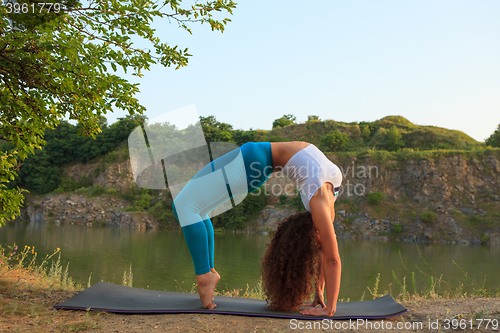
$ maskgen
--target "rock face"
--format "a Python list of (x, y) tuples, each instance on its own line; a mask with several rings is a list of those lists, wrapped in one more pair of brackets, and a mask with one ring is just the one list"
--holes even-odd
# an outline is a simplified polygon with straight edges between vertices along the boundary
[(40, 198), (32, 199), (26, 210), (25, 217), (29, 219), (30, 223), (52, 222), (57, 224), (59, 223), (82, 224), (91, 226), (96, 225), (116, 226), (143, 229), (155, 229), (159, 228), (159, 223), (152, 218), (149, 214), (139, 212), (131, 213), (120, 210), (130, 204), (122, 199), (103, 197), (87, 198), (82, 195), (71, 193), (73, 194), (50, 194)]
[(63, 167), (63, 172), (72, 179), (79, 182), (84, 175), (92, 181), (92, 186), (102, 186), (106, 188), (114, 188), (119, 193), (124, 193), (134, 184), (133, 173), (132, 175), (130, 160), (126, 160), (126, 161), (108, 164), (104, 164), (100, 161), (86, 164), (77, 164), (70, 166)]
[[(337, 200), (337, 214), (335, 220), (337, 234), (341, 237), (373, 239), (388, 239), (388, 236), (402, 240), (410, 241), (414, 239), (433, 242), (467, 243), (500, 243), (500, 155), (496, 153), (480, 158), (469, 158), (459, 155), (442, 157), (434, 159), (378, 162), (365, 158), (352, 158), (347, 161), (338, 162), (335, 155), (327, 156), (341, 168), (343, 175), (343, 182), (340, 194)], [(272, 208), (264, 210), (258, 220), (261, 230), (273, 229), (279, 220), (295, 211), (285, 204), (282, 208)], [(293, 184), (279, 173), (269, 178), (266, 188), (270, 194), (270, 203), (276, 203), (283, 192), (277, 190), (286, 188), (288, 193), (293, 193)], [(377, 191), (384, 192), (386, 198), (378, 205), (369, 205), (367, 199), (370, 193)]]
[[(24, 219), (36, 223), (42, 222), (65, 223), (91, 225), (104, 225), (143, 229), (149, 228), (158, 229), (160, 224), (149, 214), (141, 212), (126, 212), (123, 208), (130, 206), (130, 202), (119, 198), (106, 196), (88, 198), (83, 195), (74, 193), (63, 193), (59, 194), (49, 194), (41, 196), (27, 196), (25, 203), (25, 208), (21, 209), (21, 215), (16, 219)], [(101, 186), (107, 189), (114, 189), (119, 193), (125, 193), (134, 184), (133, 175), (131, 171), (130, 160), (108, 164), (101, 161), (85, 164), (77, 164), (64, 167), (62, 172), (75, 181), (80, 181), (84, 175), (92, 182), (92, 186)]]
[[(352, 158), (340, 160), (334, 155), (327, 156), (341, 168), (343, 175), (341, 191), (336, 203), (335, 228), (340, 237), (388, 239), (390, 237), (406, 241), (416, 238), (425, 241), (443, 241), (459, 243), (500, 243), (500, 152), (493, 152), (479, 158), (470, 158), (459, 154), (431, 159), (395, 161), (391, 160), (382, 162), (364, 158)], [(131, 203), (124, 200), (107, 196), (88, 198), (75, 193), (66, 193), (27, 198), (21, 217), (34, 222), (47, 221), (57, 223), (102, 224), (138, 228), (158, 228), (159, 224), (148, 213), (132, 213), (123, 211)], [(279, 221), (296, 211), (300, 200), (289, 200), (296, 195), (294, 183), (280, 172), (273, 173), (264, 187), (269, 195), (268, 206), (257, 219), (253, 229), (269, 231), (275, 229)], [(134, 183), (129, 160), (123, 162), (78, 164), (65, 167), (63, 172), (77, 182), (85, 175), (96, 186), (115, 189), (118, 193), (125, 193)], [(386, 197), (379, 205), (368, 204), (369, 194), (376, 191), (384, 192)], [(424, 212), (429, 214), (426, 218)]]
[(268, 206), (268, 208), (264, 209), (259, 217), (256, 222), (257, 229), (264, 231), (272, 231), (276, 229), (280, 221), (296, 212), (295, 208), (288, 208), (277, 209), (272, 206)]

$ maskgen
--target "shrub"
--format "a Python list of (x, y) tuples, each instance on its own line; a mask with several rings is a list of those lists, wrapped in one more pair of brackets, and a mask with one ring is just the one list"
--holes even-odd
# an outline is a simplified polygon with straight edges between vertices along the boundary
[(288, 200), (288, 198), (287, 194), (284, 193), (280, 195), (279, 197), (279, 201), (282, 205), (283, 204)]
[(288, 115), (283, 115), (281, 118), (275, 119), (272, 125), (273, 130), (275, 128), (285, 127), (289, 125), (294, 124), (296, 117), (295, 116), (291, 114), (286, 114)]
[(395, 151), (402, 147), (404, 144), (402, 140), (402, 136), (397, 126), (393, 125), (387, 134), (387, 138), (388, 146), (389, 150), (394, 151)]
[(377, 205), (386, 198), (386, 196), (384, 192), (379, 191), (375, 191), (368, 194), (368, 203), (373, 205)]
[(64, 174), (60, 177), (60, 182), (58, 187), (53, 192), (58, 193), (71, 192), (83, 187), (89, 187), (92, 185), (92, 181), (85, 175), (82, 176), (79, 181), (76, 181)]
[(500, 147), (500, 124), (499, 124), (496, 130), (491, 134), (489, 138), (486, 139), (486, 144), (493, 147)]
[(99, 196), (103, 194), (106, 190), (103, 186), (95, 186), (97, 187), (93, 187), (92, 192), (92, 196)]
[(360, 122), (359, 125), (360, 130), (363, 140), (367, 141), (371, 138), (372, 134), (370, 126), (371, 125), (367, 122)]
[(393, 229), (392, 229), (395, 235), (399, 235), (402, 231), (402, 228), (399, 222), (397, 222), (393, 227)]
[(326, 135), (322, 138), (321, 137), (321, 142), (326, 149), (326, 150), (331, 151), (341, 151), (345, 150), (349, 141), (348, 135), (337, 130), (335, 130)]
[(435, 213), (431, 211), (425, 211), (424, 213), (423, 211), (421, 218), (422, 216), (422, 221), (425, 223), (430, 224), (435, 222), (437, 217), (436, 213)]
[(301, 212), (306, 210), (305, 209), (300, 195), (298, 191), (298, 190), (295, 189), (295, 193), (296, 195), (291, 197), (290, 199), (290, 203), (292, 207), (296, 207), (297, 208), (297, 212)]
[(107, 158), (108, 162), (115, 162), (117, 160), (118, 156), (118, 155), (117, 151), (112, 151), (108, 153)]
[(119, 196), (118, 191), (115, 189), (113, 188), (109, 188), (111, 189), (107, 189), (106, 192), (111, 195), (114, 196)]
[(259, 214), (266, 205), (267, 203), (267, 195), (262, 186), (259, 191), (256, 191), (246, 196), (244, 200), (231, 209), (221, 214), (214, 217), (212, 221), (214, 228), (232, 230), (245, 228), (250, 218)]
[(154, 206), (150, 208), (149, 213), (151, 213), (162, 226), (170, 226), (171, 223), (176, 221), (176, 219), (172, 209), (172, 204), (171, 199), (166, 198), (162, 198), (161, 200), (157, 202)]

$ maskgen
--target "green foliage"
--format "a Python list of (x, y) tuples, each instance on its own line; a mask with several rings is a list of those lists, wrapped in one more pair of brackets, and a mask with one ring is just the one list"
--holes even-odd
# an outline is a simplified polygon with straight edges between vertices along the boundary
[(368, 203), (373, 205), (377, 205), (381, 203), (386, 197), (385, 193), (380, 191), (375, 191), (368, 194)]
[[(77, 134), (79, 126), (72, 125), (65, 121), (61, 122), (56, 128), (46, 131), (45, 136), (46, 142), (41, 150), (36, 150), (34, 154), (29, 154), (23, 163), (13, 181), (8, 184), (8, 189), (17, 186), (22, 186), (38, 194), (50, 192), (56, 189), (59, 193), (74, 190), (78, 188), (90, 186), (90, 184), (70, 185), (64, 176), (59, 176), (60, 166), (74, 162), (85, 162), (108, 153), (106, 160), (111, 161), (118, 161), (118, 153), (115, 149), (125, 140), (133, 129), (145, 121), (145, 117), (137, 115), (124, 117), (109, 127), (103, 125), (101, 133), (97, 134), (95, 139), (83, 137)], [(0, 149), (6, 152), (13, 147), (5, 142)], [(101, 123), (106, 119), (101, 116)], [(66, 183), (61, 185), (61, 181)]]
[[(7, 189), (4, 185), (17, 176), (16, 166), (45, 143), (45, 131), (56, 127), (65, 116), (78, 121), (80, 134), (93, 138), (107, 126), (100, 116), (119, 108), (131, 114), (142, 114), (145, 109), (134, 96), (139, 91), (138, 84), (129, 82), (116, 74), (119, 69), (139, 77), (154, 64), (179, 68), (187, 65), (190, 54), (174, 45), (163, 43), (152, 26), (154, 19), (166, 18), (191, 33), (188, 25), (192, 23), (207, 23), (212, 30), (223, 31), (229, 19), (217, 19), (212, 15), (222, 12), (232, 13), (236, 4), (230, 0), (223, 0), (182, 6), (181, 1), (166, 1), (163, 6), (152, 0), (135, 1), (115, 0), (93, 1), (89, 3), (76, 0), (61, 0), (59, 10), (25, 0), (17, 0), (18, 5), (33, 4), (36, 8), (25, 13), (8, 13), (5, 5), (0, 6), (0, 70), (2, 81), (0, 88), (0, 140), (9, 142), (12, 147), (0, 153), (0, 225), (17, 214), (23, 199), (19, 188)], [(46, 191), (57, 186), (53, 180), (44, 187), (38, 176), (29, 182), (38, 191)], [(44, 174), (56, 171), (36, 170)], [(86, 151), (86, 156), (91, 155), (93, 151)], [(60, 159), (65, 159), (61, 151)], [(103, 150), (110, 151), (105, 145)]]
[(296, 118), (294, 115), (290, 114), (285, 114), (287, 115), (283, 115), (281, 118), (275, 119), (272, 125), (272, 128), (279, 128), (288, 126), (295, 123)]
[(279, 135), (270, 135), (267, 137), (267, 141), (270, 142), (285, 142), (287, 141), (283, 136)]
[(170, 226), (176, 219), (172, 209), (172, 200), (170, 195), (170, 198), (166, 197), (159, 200), (155, 205), (150, 208), (148, 212), (152, 214), (159, 223), (164, 227)]
[(288, 200), (288, 195), (285, 193), (282, 194), (278, 197), (280, 204), (283, 204), (287, 202)]
[(38, 194), (52, 191), (58, 187), (58, 175), (60, 171), (59, 167), (51, 162), (51, 157), (48, 151), (43, 150), (37, 151), (36, 155), (31, 155), (23, 163), (19, 170), (18, 175), (8, 186), (8, 188), (12, 188), (14, 186), (22, 186)]
[(290, 204), (291, 206), (296, 208), (297, 210), (297, 212), (301, 212), (306, 210), (305, 209), (300, 195), (297, 189), (295, 189), (295, 196), (291, 196), (289, 199)]
[(368, 141), (371, 137), (372, 135), (372, 131), (370, 125), (370, 123), (366, 122), (360, 122), (358, 126), (359, 126), (361, 134), (362, 137), (364, 141)]
[[(136, 186), (133, 186), (121, 196), (134, 204), (125, 208), (126, 211), (133, 212), (148, 212), (164, 227), (169, 227), (176, 219), (172, 207), (172, 199), (170, 191), (162, 192), (145, 189), (140, 189)], [(162, 195), (158, 194), (162, 193)]]
[(131, 199), (132, 205), (127, 207), (126, 206), (126, 211), (137, 211), (142, 212), (146, 211), (152, 206), (153, 202), (153, 198), (150, 194), (151, 190), (141, 188), (138, 193), (134, 196), (132, 200)]
[(409, 120), (401, 116), (387, 116), (377, 121), (378, 122), (383, 126), (387, 127), (398, 124), (397, 125), (405, 127), (412, 127), (413, 125)]
[(393, 125), (387, 134), (387, 145), (389, 150), (394, 151), (395, 151), (404, 146), (404, 144), (402, 140), (402, 136), (397, 126)]
[(106, 188), (106, 193), (112, 196), (120, 197), (119, 196), (119, 194), (117, 190), (113, 188), (108, 188), (107, 190)]
[[(342, 151), (383, 150), (397, 150), (404, 147), (415, 150), (432, 150), (439, 149), (468, 150), (484, 148), (484, 144), (479, 143), (462, 132), (431, 126), (419, 126), (413, 124), (403, 117), (397, 116), (390, 116), (371, 122), (347, 123), (332, 120), (316, 121), (308, 121), (304, 124), (299, 124), (295, 126), (289, 126), (282, 128), (277, 127), (263, 136), (259, 135), (255, 136), (256, 141), (306, 141), (324, 147), (321, 149), (330, 150), (320, 141), (331, 132), (337, 130), (347, 135), (349, 141)], [(390, 134), (393, 139), (388, 140), (389, 132), (394, 125), (401, 136), (394, 131)]]
[(406, 147), (410, 147), (414, 149), (424, 150), (445, 149), (476, 149), (485, 145), (479, 143), (464, 133), (459, 131), (445, 129), (433, 126), (415, 126), (404, 134), (404, 142)]
[(267, 204), (267, 196), (262, 187), (260, 189), (248, 194), (244, 200), (233, 208), (213, 218), (212, 221), (214, 228), (221, 228), (230, 230), (241, 229), (246, 227), (251, 218), (256, 217)]
[(107, 157), (107, 161), (112, 163), (116, 161), (118, 157), (118, 152), (116, 151), (110, 151), (112, 152), (108, 153), (106, 157)]
[(237, 144), (240, 146), (248, 142), (257, 142), (259, 141), (257, 137), (257, 132), (251, 129), (247, 131), (239, 130), (234, 130), (232, 133), (232, 140)]
[(85, 175), (82, 176), (79, 181), (75, 181), (71, 178), (64, 174), (63, 174), (60, 180), (59, 185), (55, 191), (53, 192), (57, 193), (61, 193), (74, 191), (80, 188), (90, 187), (92, 185), (92, 181)]
[(399, 222), (395, 223), (392, 229), (392, 231), (393, 231), (395, 235), (399, 235), (402, 231), (402, 228)]
[(92, 188), (92, 196), (99, 196), (103, 194), (106, 190), (105, 187), (101, 186), (96, 186)]
[(213, 142), (232, 142), (232, 133), (233, 129), (231, 125), (217, 121), (214, 116), (202, 117), (200, 115), (200, 121), (205, 137), (205, 138), (208, 143)]
[(421, 217), (423, 222), (429, 224), (433, 224), (436, 220), (437, 214), (431, 211), (426, 211), (422, 213)]
[(337, 130), (335, 130), (324, 136), (321, 140), (322, 145), (324, 146), (327, 151), (344, 151), (346, 148), (349, 141), (348, 135)]
[(307, 123), (308, 122), (317, 121), (321, 120), (319, 118), (319, 116), (315, 115), (308, 115)]
[(486, 144), (489, 146), (496, 147), (500, 147), (500, 124), (499, 124), (496, 130), (491, 134), (489, 138), (486, 139)]

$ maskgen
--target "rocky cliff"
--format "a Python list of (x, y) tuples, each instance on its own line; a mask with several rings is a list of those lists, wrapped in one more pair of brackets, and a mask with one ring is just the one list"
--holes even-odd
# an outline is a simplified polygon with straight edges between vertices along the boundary
[[(392, 160), (381, 161), (368, 157), (358, 157), (342, 158), (332, 155), (327, 156), (339, 165), (343, 173), (343, 185), (337, 202), (335, 224), (338, 236), (344, 237), (383, 239), (394, 238), (407, 241), (418, 240), (458, 243), (500, 243), (500, 155), (497, 151), (484, 156), (468, 157), (460, 154), (424, 159)], [(276, 198), (281, 189), (290, 189), (290, 182), (282, 175), (278, 173), (268, 180), (267, 189), (272, 194), (270, 203), (274, 205), (264, 210), (258, 220), (258, 225), (262, 228), (274, 229), (282, 218), (293, 211), (293, 207), (285, 201), (281, 205)], [(386, 197), (379, 203), (370, 199), (373, 193), (383, 192)]]
[[(25, 208), (21, 210), (21, 215), (17, 219), (24, 219), (34, 223), (43, 222), (63, 223), (93, 225), (103, 225), (136, 228), (159, 228), (159, 223), (149, 214), (142, 212), (128, 212), (124, 210), (132, 203), (113, 195), (106, 195), (94, 197), (78, 192), (64, 193), (35, 196), (27, 195), (25, 204)], [(133, 175), (131, 171), (129, 160), (113, 163), (106, 163), (101, 159), (93, 163), (83, 164), (76, 164), (64, 167), (62, 173), (78, 183), (84, 176), (91, 180), (93, 187), (101, 186), (110, 193), (126, 193), (134, 184)]]
[[(383, 159), (366, 156), (327, 156), (341, 168), (344, 177), (340, 195), (337, 199), (335, 225), (339, 237), (370, 238), (383, 239), (394, 238), (407, 241), (417, 239), (431, 241), (470, 243), (498, 243), (500, 239), (500, 151), (494, 150), (483, 155), (460, 153), (449, 156), (442, 155), (430, 158)], [(57, 223), (101, 224), (141, 228), (158, 228), (159, 224), (150, 214), (126, 212), (125, 208), (132, 203), (116, 196), (108, 195), (95, 197), (73, 192), (38, 196), (28, 196), (21, 218), (36, 222), (47, 221)], [(79, 181), (85, 174), (94, 187), (101, 186), (111, 193), (126, 193), (134, 184), (129, 161), (106, 163), (101, 160), (94, 163), (66, 166), (63, 172), (74, 181)], [(295, 195), (294, 184), (280, 173), (274, 173), (264, 186), (269, 195), (268, 205), (250, 229), (267, 231), (275, 229), (279, 221), (297, 210), (297, 200), (292, 199)], [(385, 198), (373, 199), (378, 192), (384, 192)]]

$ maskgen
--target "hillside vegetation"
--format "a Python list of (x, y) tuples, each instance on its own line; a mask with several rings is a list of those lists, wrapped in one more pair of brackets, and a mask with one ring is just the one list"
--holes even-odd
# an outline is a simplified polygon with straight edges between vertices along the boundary
[(468, 150), (485, 147), (484, 143), (478, 142), (461, 131), (447, 129), (434, 126), (424, 126), (416, 125), (401, 116), (388, 116), (373, 122), (356, 122), (348, 123), (331, 120), (322, 121), (317, 119), (311, 119), (302, 124), (291, 123), (283, 127), (278, 125), (271, 130), (251, 130), (247, 131), (233, 130), (230, 125), (218, 122), (212, 117), (203, 118), (210, 131), (206, 132), (207, 141), (230, 141), (240, 144), (250, 141), (270, 142), (287, 141), (307, 141), (313, 143), (325, 151), (356, 151), (365, 149), (386, 150), (398, 150), (402, 148), (411, 148), (415, 150), (460, 149)]
[[(249, 142), (307, 141), (316, 145), (325, 152), (373, 153), (373, 151), (398, 151), (408, 149), (415, 151), (434, 150), (461, 150), (480, 150), (486, 148), (486, 144), (478, 142), (462, 132), (433, 126), (414, 125), (402, 116), (388, 116), (373, 122), (359, 122), (348, 123), (331, 120), (320, 121), (315, 117), (303, 124), (291, 123), (283, 127), (277, 125), (271, 130), (234, 130), (231, 125), (217, 121), (214, 116), (200, 117), (207, 142), (233, 142), (239, 145)], [(126, 141), (131, 131), (146, 120), (141, 117), (125, 117), (108, 127), (105, 117), (101, 122), (101, 132), (94, 139), (85, 137), (79, 134), (80, 128), (63, 121), (56, 129), (45, 132), (46, 143), (41, 150), (36, 150), (35, 155), (27, 158), (19, 169), (17, 178), (9, 183), (9, 187), (19, 186), (38, 194), (48, 193), (55, 190), (64, 182), (64, 178), (60, 173), (60, 166), (78, 162), (85, 163), (119, 150), (118, 159), (123, 160), (128, 158), (128, 149), (126, 149)], [(0, 150), (8, 150), (12, 147), (6, 142), (0, 142)], [(117, 159), (117, 153), (112, 153), (109, 159), (113, 160)], [(121, 145), (122, 149), (117, 148)]]
[[(389, 116), (373, 122), (359, 122), (348, 123), (331, 120), (320, 121), (317, 116), (310, 116), (307, 122), (300, 124), (294, 124), (295, 116), (286, 115), (274, 121), (272, 130), (234, 130), (231, 125), (217, 121), (215, 117), (200, 117), (207, 142), (225, 141), (241, 145), (249, 141), (262, 142), (292, 141), (297, 140), (312, 142), (329, 155), (333, 153), (339, 162), (347, 161), (354, 156), (361, 158), (368, 157), (381, 162), (388, 160), (417, 160), (454, 155), (478, 158), (496, 149), (474, 140), (463, 132), (432, 126), (418, 126), (399, 116)], [(63, 121), (57, 128), (46, 132), (46, 143), (42, 150), (36, 150), (35, 154), (26, 159), (18, 171), (18, 176), (7, 185), (11, 187), (18, 186), (25, 188), (35, 195), (50, 193), (65, 193), (76, 192), (90, 197), (103, 195), (114, 196), (132, 203), (125, 211), (147, 212), (151, 214), (164, 226), (169, 225), (173, 219), (170, 192), (163, 196), (153, 190), (140, 189), (134, 184), (124, 191), (93, 185), (93, 178), (112, 163), (120, 163), (129, 160), (127, 138), (133, 129), (144, 123), (145, 117), (125, 117), (108, 127), (105, 117), (101, 119), (101, 133), (94, 139), (81, 136), (79, 127)], [(259, 196), (249, 196), (237, 207), (215, 218), (213, 222), (216, 227), (227, 229), (237, 229), (245, 227), (248, 220), (254, 218), (266, 205), (266, 194)], [(84, 175), (76, 180), (62, 172), (63, 168), (77, 163), (91, 163), (98, 164), (91, 175)], [(11, 148), (7, 142), (0, 142), (0, 150), (7, 150)], [(300, 206), (300, 200), (295, 200), (297, 205)]]

